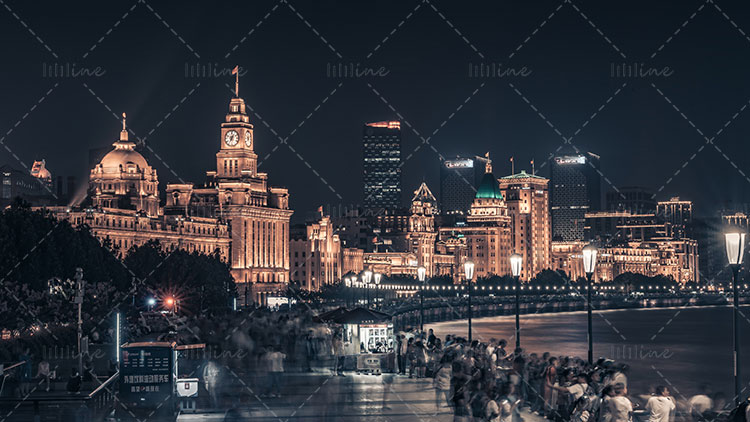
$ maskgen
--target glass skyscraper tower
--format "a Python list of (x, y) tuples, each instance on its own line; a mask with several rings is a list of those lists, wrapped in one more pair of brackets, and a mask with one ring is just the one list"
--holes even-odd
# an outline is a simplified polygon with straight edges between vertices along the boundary
[(401, 134), (399, 121), (384, 121), (364, 124), (363, 133), (363, 203), (365, 210), (374, 213), (378, 213), (384, 210), (394, 210), (400, 208), (401, 204)]

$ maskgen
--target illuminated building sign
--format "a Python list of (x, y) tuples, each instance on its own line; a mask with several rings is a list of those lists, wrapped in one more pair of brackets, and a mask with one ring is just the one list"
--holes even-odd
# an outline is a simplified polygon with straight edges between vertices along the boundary
[(563, 156), (555, 157), (555, 162), (559, 165), (586, 164), (586, 157), (582, 155), (578, 155), (574, 156)]
[(366, 125), (370, 127), (382, 128), (395, 129), (400, 129), (400, 121), (383, 121), (379, 122), (367, 123)]
[(456, 160), (446, 160), (445, 163), (445, 167), (450, 169), (461, 168), (473, 168), (474, 164), (473, 160), (469, 159), (460, 159)]

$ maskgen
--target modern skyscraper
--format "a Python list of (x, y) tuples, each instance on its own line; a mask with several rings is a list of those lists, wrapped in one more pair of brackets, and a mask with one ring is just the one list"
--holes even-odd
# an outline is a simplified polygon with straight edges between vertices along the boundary
[(580, 240), (584, 237), (585, 216), (586, 212), (597, 211), (601, 209), (601, 178), (598, 170), (600, 157), (590, 152), (556, 155), (551, 160), (551, 171), (550, 190), (553, 239), (569, 241)]
[(551, 229), (549, 209), (548, 179), (521, 171), (520, 173), (500, 178), (499, 183), (500, 189), (505, 200), (511, 220), (511, 236), (513, 252), (520, 254), (523, 258), (521, 280), (529, 280), (541, 271), (551, 267), (550, 257), (551, 249)]
[(401, 204), (401, 134), (399, 121), (382, 121), (364, 124), (363, 133), (363, 204), (366, 211), (377, 214), (383, 210), (391, 210), (399, 208)]
[(643, 187), (629, 186), (621, 187), (616, 190), (611, 190), (606, 193), (606, 204), (605, 208), (607, 211), (628, 212), (632, 214), (641, 214), (654, 212), (656, 208), (656, 203), (653, 192)]
[(457, 157), (454, 159), (446, 160), (441, 164), (440, 171), (440, 212), (444, 215), (463, 215), (467, 214), (476, 194), (476, 188), (484, 175), (484, 169), (487, 159), (482, 157), (474, 156), (476, 157)]
[(677, 238), (690, 237), (692, 218), (692, 201), (682, 200), (678, 197), (673, 197), (668, 201), (661, 201), (657, 203), (656, 213), (658, 217), (662, 218), (666, 225), (666, 233), (668, 237)]

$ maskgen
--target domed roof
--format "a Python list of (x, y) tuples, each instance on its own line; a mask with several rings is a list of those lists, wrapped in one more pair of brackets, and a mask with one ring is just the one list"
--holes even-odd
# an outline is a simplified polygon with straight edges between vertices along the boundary
[(112, 144), (115, 149), (106, 154), (101, 160), (100, 165), (106, 173), (113, 170), (118, 171), (121, 165), (125, 170), (130, 163), (137, 166), (141, 169), (146, 169), (150, 167), (145, 159), (139, 152), (135, 151), (135, 143), (129, 141), (126, 126), (125, 113), (123, 113), (122, 130), (120, 134), (120, 138)]
[(503, 199), (498, 183), (494, 176), (490, 171), (484, 174), (477, 191), (475, 198), (499, 199)]
[(100, 163), (103, 168), (117, 168), (121, 165), (125, 168), (131, 163), (136, 165), (143, 170), (149, 166), (147, 162), (143, 156), (132, 148), (122, 147), (122, 144), (116, 143), (115, 149), (106, 154), (102, 159)]

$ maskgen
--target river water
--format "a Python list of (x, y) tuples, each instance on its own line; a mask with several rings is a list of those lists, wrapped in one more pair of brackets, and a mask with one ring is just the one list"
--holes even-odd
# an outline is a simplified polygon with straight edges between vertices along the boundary
[[(594, 357), (606, 357), (630, 365), (629, 384), (631, 393), (640, 394), (647, 392), (650, 385), (671, 385), (675, 397), (688, 397), (696, 392), (701, 383), (708, 383), (714, 392), (721, 391), (731, 398), (734, 393), (733, 368), (732, 316), (731, 307), (693, 307), (596, 311), (593, 315)], [(579, 356), (584, 358), (587, 354), (587, 324), (585, 311), (521, 316), (521, 345), (526, 351), (541, 353), (548, 351), (555, 355)], [(515, 328), (514, 315), (473, 319), (473, 337), (487, 342), (491, 337), (508, 339), (511, 351), (514, 343), (511, 339)], [(743, 378), (744, 396), (750, 396), (750, 306), (742, 306), (740, 318), (741, 360), (744, 364)], [(441, 339), (447, 334), (467, 335), (467, 320), (426, 324), (425, 329), (432, 328)]]

